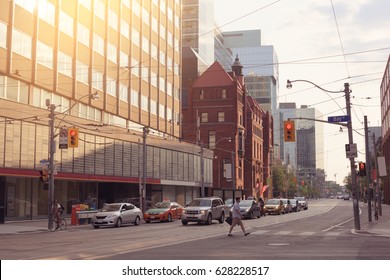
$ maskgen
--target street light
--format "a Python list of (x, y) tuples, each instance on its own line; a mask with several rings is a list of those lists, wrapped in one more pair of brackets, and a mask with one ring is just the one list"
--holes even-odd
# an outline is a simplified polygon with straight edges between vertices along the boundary
[[(51, 208), (53, 204), (54, 198), (54, 174), (55, 170), (54, 163), (54, 156), (56, 149), (55, 136), (56, 138), (55, 131), (55, 113), (56, 105), (51, 103), (50, 99), (46, 99), (46, 105), (50, 111), (49, 120), (50, 135), (49, 148), (49, 158), (48, 187), (48, 229), (50, 229), (52, 225), (53, 221), (53, 217), (51, 215)], [(81, 99), (86, 97), (90, 97), (90, 99), (95, 100), (99, 98), (98, 91), (81, 97), (78, 99), (76, 101), (65, 113), (69, 112), (75, 105), (79, 103)], [(65, 114), (56, 127), (59, 127), (62, 122), (67, 115)]]
[[(346, 104), (347, 116), (349, 117), (349, 121), (347, 122), (349, 145), (353, 145), (353, 134), (351, 114), (350, 93), (352, 92), (349, 88), (349, 83), (344, 83), (344, 90), (334, 91), (327, 90), (310, 81), (306, 80), (287, 80), (287, 85), (285, 86), (289, 89), (293, 88), (292, 87), (292, 83), (297, 82), (305, 82), (310, 84), (326, 92), (333, 93), (345, 93)], [(355, 160), (353, 156), (349, 157), (350, 161), (351, 176), (352, 182), (352, 188), (355, 194), (353, 198), (353, 209), (355, 226), (355, 230), (360, 230), (359, 206), (359, 195), (357, 187), (356, 173), (355, 166)]]

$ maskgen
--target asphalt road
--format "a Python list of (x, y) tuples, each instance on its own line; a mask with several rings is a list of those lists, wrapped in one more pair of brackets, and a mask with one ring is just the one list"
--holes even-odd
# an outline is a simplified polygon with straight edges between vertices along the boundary
[(0, 242), (0, 256), (1, 260), (36, 259), (40, 260), (57, 259), (65, 260), (72, 259), (86, 260), (90, 259), (119, 260), (151, 259), (162, 260), (189, 260), (212, 259), (229, 260), (242, 259), (295, 260), (318, 259), (341, 259), (345, 260), (364, 259), (381, 259), (386, 260), (390, 259), (390, 238), (358, 235), (352, 234), (350, 230), (354, 227), (352, 201), (336, 200), (310, 200), (309, 210), (283, 215), (267, 216), (259, 219), (245, 220), (244, 224), (251, 234), (245, 238), (238, 227), (233, 230), (234, 237), (227, 237), (229, 227), (226, 223), (220, 224), (215, 220), (211, 226), (195, 224), (184, 226), (178, 220), (171, 223), (160, 223), (142, 224), (138, 226), (131, 225), (119, 228), (107, 228), (95, 229), (87, 227), (59, 232), (39, 232), (30, 234), (10, 235), (2, 235)]

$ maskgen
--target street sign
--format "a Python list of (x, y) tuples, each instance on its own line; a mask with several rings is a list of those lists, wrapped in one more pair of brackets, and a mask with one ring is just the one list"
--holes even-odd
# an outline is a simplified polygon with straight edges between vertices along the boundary
[(330, 123), (345, 122), (349, 122), (351, 120), (350, 116), (346, 115), (342, 115), (344, 116), (332, 116), (328, 117), (328, 122)]
[(59, 149), (68, 149), (68, 129), (66, 128), (62, 128), (60, 129), (59, 138)]
[(357, 146), (354, 142), (354, 144), (346, 144), (345, 146), (346, 154), (346, 158), (356, 158), (357, 156)]

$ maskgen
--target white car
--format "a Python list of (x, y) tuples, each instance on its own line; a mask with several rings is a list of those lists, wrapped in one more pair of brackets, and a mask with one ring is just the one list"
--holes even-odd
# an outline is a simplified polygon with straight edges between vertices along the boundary
[(112, 226), (119, 227), (123, 224), (130, 224), (139, 225), (142, 215), (143, 217), (141, 210), (137, 207), (130, 203), (113, 203), (111, 204), (105, 204), (102, 209), (100, 209), (92, 219), (91, 223), (94, 228), (98, 228), (101, 226)]
[(300, 204), (303, 209), (306, 210), (308, 209), (308, 200), (304, 197), (294, 197), (294, 199), (297, 199), (299, 204)]

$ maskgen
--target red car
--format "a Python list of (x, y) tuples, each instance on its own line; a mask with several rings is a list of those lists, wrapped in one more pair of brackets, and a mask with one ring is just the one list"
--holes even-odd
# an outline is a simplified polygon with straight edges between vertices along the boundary
[(174, 220), (175, 219), (181, 219), (181, 216), (183, 211), (183, 207), (179, 204), (177, 202), (163, 201), (164, 202), (159, 202), (152, 208), (147, 210), (144, 214), (144, 219), (146, 223), (150, 223), (152, 221), (165, 221), (170, 222)]

